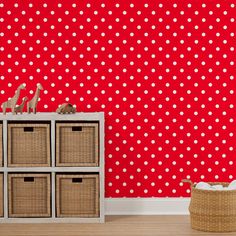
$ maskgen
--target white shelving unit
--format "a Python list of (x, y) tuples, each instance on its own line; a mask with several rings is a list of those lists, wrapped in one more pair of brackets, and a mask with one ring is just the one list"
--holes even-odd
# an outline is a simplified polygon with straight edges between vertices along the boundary
[[(55, 113), (45, 113), (14, 115), (7, 113), (6, 115), (0, 114), (0, 120), (3, 124), (3, 158), (4, 162), (3, 167), (0, 167), (0, 172), (4, 174), (4, 217), (0, 219), (0, 223), (104, 223), (104, 112), (95, 112), (93, 113), (84, 113), (68, 114), (62, 115)], [(7, 125), (9, 121), (46, 121), (51, 123), (51, 167), (7, 167)], [(56, 218), (55, 199), (55, 174), (61, 172), (71, 173), (76, 172), (95, 172), (99, 174), (99, 191), (100, 203), (99, 201), (100, 209), (100, 216), (96, 218)], [(75, 121), (82, 122), (93, 121), (99, 123), (99, 167), (55, 167), (55, 125), (57, 121)], [(23, 172), (25, 173), (30, 172), (41, 173), (46, 172), (51, 173), (51, 206), (52, 210), (50, 218), (8, 218), (8, 173), (12, 173), (14, 172)]]

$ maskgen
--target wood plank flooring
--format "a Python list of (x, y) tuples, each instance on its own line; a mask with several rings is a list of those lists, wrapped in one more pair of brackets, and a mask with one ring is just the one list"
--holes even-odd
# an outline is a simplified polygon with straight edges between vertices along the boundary
[(206, 236), (213, 236), (217, 235), (224, 236), (228, 235), (231, 236), (236, 235), (236, 233), (209, 233), (197, 231), (191, 229), (190, 224), (189, 216), (106, 216), (106, 224), (0, 224), (0, 236), (199, 236), (203, 235)]

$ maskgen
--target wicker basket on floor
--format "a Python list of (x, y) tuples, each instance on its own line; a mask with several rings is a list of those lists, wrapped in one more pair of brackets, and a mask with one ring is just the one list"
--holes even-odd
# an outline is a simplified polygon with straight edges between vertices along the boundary
[[(208, 190), (196, 189), (194, 184), (189, 180), (183, 180), (183, 182), (188, 182), (191, 186), (191, 200), (189, 208), (191, 220), (191, 225), (193, 229), (204, 231), (213, 232), (229, 232), (236, 231), (236, 190)], [(212, 185), (216, 185), (220, 184), (226, 187), (230, 183), (220, 182), (209, 182), (208, 184)]]

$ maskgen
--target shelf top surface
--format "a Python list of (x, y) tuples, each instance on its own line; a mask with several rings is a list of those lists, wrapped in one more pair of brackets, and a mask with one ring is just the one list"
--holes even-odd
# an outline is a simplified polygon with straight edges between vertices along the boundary
[(73, 114), (59, 114), (55, 112), (37, 112), (36, 114), (30, 113), (31, 114), (26, 113), (14, 115), (12, 113), (8, 113), (5, 115), (2, 113), (0, 113), (0, 121), (7, 120), (17, 120), (15, 121), (22, 120), (46, 120), (44, 121), (56, 120), (100, 120), (104, 119), (104, 112), (80, 112)]

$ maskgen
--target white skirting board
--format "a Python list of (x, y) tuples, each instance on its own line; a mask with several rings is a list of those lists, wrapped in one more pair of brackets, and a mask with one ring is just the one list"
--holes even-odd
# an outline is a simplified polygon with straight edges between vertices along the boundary
[(105, 214), (108, 215), (188, 215), (189, 213), (188, 209), (190, 201), (190, 198), (105, 198)]

